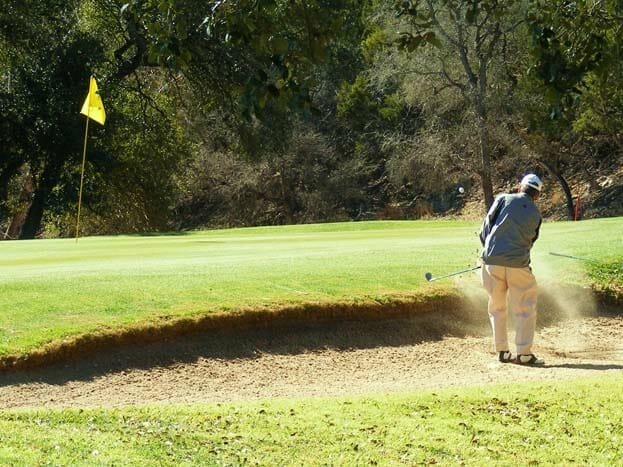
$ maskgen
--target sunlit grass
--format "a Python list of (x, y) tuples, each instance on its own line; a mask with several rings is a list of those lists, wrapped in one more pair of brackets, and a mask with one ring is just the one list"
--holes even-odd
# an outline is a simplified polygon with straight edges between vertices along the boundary
[(443, 390), (434, 393), (331, 399), (276, 401), (229, 404), (112, 409), (3, 411), (0, 415), (0, 465), (289, 465), (552, 465), (620, 465), (623, 460), (623, 413), (620, 394), (621, 375), (603, 378), (569, 382), (518, 384), (480, 388)]
[[(23, 354), (48, 342), (79, 334), (121, 327), (162, 318), (198, 316), (202, 314), (256, 307), (277, 307), (290, 304), (378, 299), (399, 295), (428, 294), (455, 286), (452, 281), (427, 283), (423, 277), (427, 271), (440, 275), (473, 266), (479, 253), (476, 223), (457, 221), (396, 221), (307, 225), (207, 231), (165, 236), (128, 236), (83, 238), (77, 243), (72, 239), (0, 242), (0, 355)], [(533, 254), (535, 270), (559, 280), (587, 283), (585, 263), (549, 255), (549, 250), (607, 261), (622, 255), (623, 218), (568, 223), (545, 223)]]

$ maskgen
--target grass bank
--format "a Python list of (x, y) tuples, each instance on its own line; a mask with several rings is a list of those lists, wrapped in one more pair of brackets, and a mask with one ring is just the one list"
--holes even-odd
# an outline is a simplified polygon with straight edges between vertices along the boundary
[(6, 411), (0, 413), (0, 465), (237, 465), (418, 465), (422, 464), (483, 465), (616, 465), (623, 462), (623, 413), (620, 394), (621, 375), (581, 381), (446, 390), (433, 393), (324, 400), (278, 401), (178, 407), (162, 406), (108, 410)]
[[(191, 326), (209, 315), (263, 312), (249, 321), (270, 320), (270, 311), (305, 308), (322, 310), (336, 303), (345, 306), (361, 303), (418, 302), (453, 293), (454, 280), (426, 283), (425, 272), (439, 275), (473, 266), (478, 255), (477, 224), (459, 221), (395, 221), (308, 225), (192, 232), (178, 235), (101, 237), (83, 238), (77, 243), (71, 239), (0, 242), (0, 359), (20, 358), (39, 351), (88, 340), (87, 335), (130, 336), (137, 329), (157, 330), (176, 320)], [(535, 270), (541, 279), (588, 285), (595, 281), (619, 281), (619, 274), (587, 277), (588, 263), (548, 255), (552, 251), (591, 258), (609, 263), (620, 260), (623, 241), (623, 217), (579, 222), (545, 223), (533, 254)]]

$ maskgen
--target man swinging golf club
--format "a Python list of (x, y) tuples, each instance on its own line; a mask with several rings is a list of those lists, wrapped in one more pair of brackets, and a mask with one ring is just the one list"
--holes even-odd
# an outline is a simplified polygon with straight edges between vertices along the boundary
[(533, 174), (527, 174), (521, 181), (518, 193), (498, 195), (485, 218), (480, 231), (480, 239), (483, 246), (482, 283), (489, 296), (488, 305), (488, 312), (492, 328), (495, 348), (500, 362), (506, 363), (513, 360), (507, 337), (507, 294), (509, 305), (515, 316), (515, 342), (517, 354), (515, 362), (528, 365), (537, 365), (545, 363), (531, 352), (536, 324), (537, 284), (530, 266), (530, 251), (539, 234), (542, 218), (535, 201), (539, 198), (543, 185), (539, 177)]

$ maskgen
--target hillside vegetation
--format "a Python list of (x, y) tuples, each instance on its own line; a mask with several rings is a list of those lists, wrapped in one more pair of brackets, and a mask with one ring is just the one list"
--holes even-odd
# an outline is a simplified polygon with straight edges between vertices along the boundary
[(354, 0), (293, 2), (288, 0), (208, 2), (85, 0), (25, 2), (10, 0), (0, 14), (0, 227), (3, 238), (69, 237), (75, 235), (85, 128), (84, 119), (78, 112), (87, 92), (90, 74), (96, 76), (108, 118), (104, 126), (92, 124), (88, 136), (81, 233), (89, 235), (356, 220), (395, 219), (482, 214), (498, 191), (512, 189), (524, 173), (534, 171), (545, 180), (548, 218), (562, 219), (622, 216), (623, 77), (621, 4), (617, 1), (579, 2), (557, 1), (451, 2)]

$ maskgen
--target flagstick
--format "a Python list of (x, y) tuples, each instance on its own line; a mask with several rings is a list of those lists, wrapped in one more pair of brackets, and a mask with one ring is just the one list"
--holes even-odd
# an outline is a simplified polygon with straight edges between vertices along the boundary
[(78, 214), (77, 212), (76, 235), (76, 242), (78, 241), (79, 233), (79, 229), (81, 206), (81, 201), (82, 197), (83, 185), (85, 166), (86, 157), (87, 139), (89, 124), (90, 117), (87, 114), (86, 122), (84, 142), (83, 156), (81, 172), (80, 188), (79, 193)]

